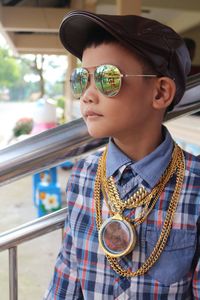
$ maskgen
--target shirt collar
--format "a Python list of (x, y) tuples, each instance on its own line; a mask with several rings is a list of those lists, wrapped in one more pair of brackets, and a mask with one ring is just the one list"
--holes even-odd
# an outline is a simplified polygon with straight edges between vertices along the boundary
[(133, 171), (139, 175), (142, 179), (146, 181), (150, 188), (153, 188), (159, 180), (161, 176), (164, 172), (168, 165), (170, 161), (174, 143), (172, 138), (168, 130), (163, 126), (163, 133), (164, 139), (162, 143), (152, 152), (146, 156), (142, 159), (136, 162), (133, 161), (124, 153), (116, 146), (112, 139), (109, 140), (107, 156), (106, 161), (106, 176), (108, 177), (113, 175), (117, 171), (124, 165), (130, 164)]

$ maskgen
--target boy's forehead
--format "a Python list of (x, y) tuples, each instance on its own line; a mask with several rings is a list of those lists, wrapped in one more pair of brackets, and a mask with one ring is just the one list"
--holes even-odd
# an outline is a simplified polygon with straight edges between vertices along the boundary
[(96, 46), (93, 45), (86, 48), (83, 52), (82, 61), (82, 65), (83, 67), (87, 67), (94, 68), (100, 65), (107, 64), (112, 64), (120, 68), (124, 68), (122, 67), (130, 64), (130, 63), (135, 66), (138, 70), (142, 67), (137, 55), (128, 49), (116, 42), (111, 42), (107, 43), (101, 43), (100, 45)]

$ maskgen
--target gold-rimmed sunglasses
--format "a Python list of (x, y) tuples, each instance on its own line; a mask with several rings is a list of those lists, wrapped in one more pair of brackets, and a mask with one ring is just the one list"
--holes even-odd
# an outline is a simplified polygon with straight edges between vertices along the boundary
[(93, 73), (91, 73), (85, 68), (81, 67), (74, 69), (71, 75), (70, 80), (70, 81), (72, 92), (75, 98), (80, 98), (88, 86), (90, 75), (94, 75), (94, 81), (97, 89), (104, 95), (108, 97), (112, 97), (116, 96), (119, 92), (122, 84), (122, 78), (125, 77), (157, 77), (157, 75), (151, 74), (146, 75), (144, 74), (122, 74), (119, 69), (119, 68), (113, 65), (109, 64), (105, 64), (103, 65), (97, 66)]

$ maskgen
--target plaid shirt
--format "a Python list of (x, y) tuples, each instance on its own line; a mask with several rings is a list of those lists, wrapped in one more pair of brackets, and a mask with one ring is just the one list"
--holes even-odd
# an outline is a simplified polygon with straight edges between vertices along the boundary
[[(186, 167), (184, 182), (178, 206), (175, 215), (171, 231), (165, 248), (157, 262), (153, 265), (147, 273), (142, 276), (127, 278), (120, 277), (110, 266), (98, 243), (98, 232), (96, 226), (96, 217), (94, 197), (94, 184), (100, 151), (77, 163), (68, 182), (67, 190), (68, 212), (66, 221), (64, 241), (56, 263), (53, 279), (44, 299), (49, 300), (67, 299), (108, 300), (114, 299), (125, 300), (131, 299), (140, 300), (177, 300), (200, 299), (200, 240), (198, 242), (197, 225), (200, 221), (200, 160), (192, 155), (184, 152)], [(156, 183), (154, 178), (159, 179), (156, 172), (160, 174), (169, 162), (170, 145), (167, 149), (165, 140), (165, 146), (150, 154), (144, 165), (146, 169), (146, 176), (141, 176), (145, 170), (142, 159), (139, 165), (132, 162), (121, 153), (120, 160), (111, 142), (109, 146), (108, 156), (111, 154), (117, 157), (118, 170), (113, 162), (108, 160), (107, 175), (113, 175), (121, 195), (125, 197), (134, 190), (136, 186), (143, 185), (147, 189), (152, 189), (151, 185)], [(161, 195), (154, 208), (148, 217), (141, 225), (137, 226), (137, 244), (133, 252), (120, 260), (120, 264), (125, 268), (131, 268), (134, 272), (143, 264), (152, 251), (159, 237), (160, 233), (174, 188), (175, 180), (172, 178)], [(105, 221), (110, 215), (105, 202), (102, 197), (102, 216)], [(123, 165), (131, 167), (132, 177), (123, 182), (126, 173)], [(152, 163), (152, 156), (160, 157), (150, 170), (147, 166)], [(173, 144), (171, 137), (167, 134), (169, 144)], [(155, 176), (151, 175), (153, 169)], [(163, 148), (167, 151), (162, 152)]]

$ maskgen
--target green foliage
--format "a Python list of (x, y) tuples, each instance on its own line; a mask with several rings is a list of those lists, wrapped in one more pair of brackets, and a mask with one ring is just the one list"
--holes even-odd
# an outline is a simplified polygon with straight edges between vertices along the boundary
[(47, 92), (48, 90), (48, 95), (50, 98), (54, 98), (58, 96), (56, 95), (62, 95), (63, 93), (63, 87), (64, 83), (59, 81), (55, 82), (50, 82), (46, 81), (46, 85), (45, 86)]
[[(58, 95), (62, 95), (63, 93), (64, 80), (66, 71), (63, 67), (65, 61), (65, 57), (61, 58), (59, 56), (37, 55), (24, 55), (17, 57), (12, 57), (9, 52), (9, 50), (4, 48), (0, 48), (0, 92), (6, 89), (10, 90), (9, 91), (9, 100), (12, 101), (35, 100), (39, 97), (46, 95), (54, 99)], [(50, 76), (47, 74), (52, 74)]]
[(65, 98), (61, 96), (56, 99), (57, 101), (57, 107), (59, 107), (63, 109), (64, 111), (65, 105)]
[(65, 107), (65, 100), (64, 96), (60, 96), (53, 99), (56, 101), (56, 105), (58, 109), (57, 111), (58, 119), (59, 124), (64, 124), (66, 121), (64, 113)]
[(0, 48), (0, 87), (3, 88), (9, 88), (15, 85), (18, 80), (19, 80), (21, 72), (19, 63), (14, 58), (10, 56), (7, 49)]
[(24, 134), (28, 134), (32, 131), (33, 125), (33, 120), (30, 118), (23, 118), (19, 120), (16, 123), (15, 127), (13, 129), (13, 133), (15, 137), (19, 137), (19, 136)]

